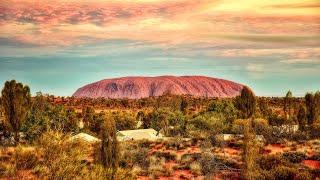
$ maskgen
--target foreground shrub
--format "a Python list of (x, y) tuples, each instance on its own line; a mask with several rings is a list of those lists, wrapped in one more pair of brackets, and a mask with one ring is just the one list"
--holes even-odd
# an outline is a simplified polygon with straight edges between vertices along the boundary
[(164, 158), (160, 159), (154, 156), (150, 157), (150, 165), (148, 170), (150, 178), (153, 179), (154, 179), (160, 176), (166, 176), (166, 177), (170, 176), (173, 172), (173, 168), (170, 166), (166, 166), (165, 164), (165, 160)]
[(175, 138), (164, 142), (165, 144), (166, 149), (170, 149), (177, 150), (185, 149), (185, 145), (186, 143), (183, 139), (179, 138)]
[(44, 134), (40, 139), (39, 144), (40, 148), (38, 149), (42, 156), (42, 161), (33, 171), (41, 177), (45, 177), (49, 179), (72, 179), (77, 177), (82, 174), (85, 169), (86, 164), (86, 160), (89, 156), (89, 147), (86, 143), (78, 141), (70, 141), (69, 136), (64, 135), (58, 132), (49, 132)]
[(292, 163), (299, 163), (306, 159), (306, 157), (305, 153), (299, 152), (286, 152), (282, 154), (283, 158), (287, 160)]
[(273, 175), (275, 180), (279, 180), (294, 179), (295, 175), (297, 174), (297, 170), (296, 170), (293, 168), (288, 167), (284, 166), (280, 166), (276, 167), (273, 171)]
[(190, 164), (190, 167), (189, 165), (192, 174), (197, 176), (200, 175), (201, 175), (201, 166), (198, 162), (194, 162)]
[(17, 169), (31, 169), (36, 166), (36, 165), (38, 162), (38, 157), (36, 156), (37, 152), (32, 148), (25, 148), (21, 146), (18, 146), (15, 150), (14, 155), (13, 153), (14, 162), (16, 166)]
[[(85, 179), (104, 180), (114, 180), (114, 178), (112, 178), (113, 173), (114, 173), (111, 169), (107, 169), (105, 168), (101, 165), (96, 164), (96, 165), (91, 166), (84, 169), (79, 175), (77, 179)], [(137, 178), (135, 174), (130, 170), (128, 169), (118, 168), (114, 175), (116, 178), (117, 179), (125, 180), (129, 180), (136, 179)]]
[(157, 151), (157, 153), (156, 151), (154, 155), (155, 155), (156, 157), (163, 158), (167, 161), (172, 161), (177, 159), (177, 154), (174, 152), (165, 152)]
[(209, 175), (214, 173), (217, 169), (217, 165), (218, 165), (216, 161), (215, 156), (211, 153), (203, 153), (200, 158), (199, 162), (201, 166), (202, 173), (205, 175)]
[(270, 170), (277, 167), (277, 166), (282, 165), (285, 163), (283, 159), (278, 155), (263, 155), (265, 156), (261, 156), (257, 161), (258, 164), (261, 169), (266, 170)]
[(120, 162), (119, 163), (121, 167), (126, 168), (132, 168), (133, 166), (137, 166), (143, 168), (141, 169), (147, 170), (149, 166), (150, 162), (149, 158), (147, 158), (149, 150), (148, 148), (142, 148), (134, 146), (128, 144), (124, 146), (121, 152)]
[(311, 180), (312, 178), (312, 176), (309, 172), (305, 171), (304, 172), (300, 172), (295, 176), (295, 180)]
[(4, 164), (6, 163), (2, 162), (0, 164), (0, 178), (5, 177), (10, 177), (16, 174), (17, 170), (16, 166), (14, 164), (8, 163), (10, 164)]

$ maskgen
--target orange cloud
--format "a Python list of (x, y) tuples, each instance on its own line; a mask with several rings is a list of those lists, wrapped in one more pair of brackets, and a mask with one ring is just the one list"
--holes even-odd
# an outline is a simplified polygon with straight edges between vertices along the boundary
[[(292, 9), (296, 9), (298, 0), (293, 0), (291, 4), (286, 1), (275, 4), (265, 0), (258, 1), (246, 0), (244, 4), (239, 1), (223, 0), (216, 1), (204, 0), (195, 1), (185, 0), (139, 0), (135, 1), (123, 0), (109, 0), (105, 1), (99, 0), (88, 2), (84, 0), (77, 1), (55, 0), (50, 1), (16, 0), (0, 1), (0, 38), (14, 39), (18, 42), (50, 46), (65, 46), (78, 45), (111, 39), (126, 39), (149, 42), (165, 43), (169, 46), (198, 43), (199, 44), (207, 43), (213, 45), (242, 46), (240, 40), (251, 40), (251, 43), (261, 42), (272, 43), (275, 38), (285, 39), (281, 36), (303, 36), (308, 35), (313, 36), (320, 33), (320, 15), (314, 14), (295, 14)], [(256, 6), (260, 8), (268, 6), (287, 6), (290, 10), (289, 14), (271, 14), (262, 10), (259, 13), (247, 10)], [(310, 2), (300, 2), (299, 6), (309, 6)], [(316, 45), (313, 41), (302, 45)], [(234, 34), (223, 39), (218, 37), (226, 37), (225, 34)], [(314, 5), (313, 9), (318, 7)]]

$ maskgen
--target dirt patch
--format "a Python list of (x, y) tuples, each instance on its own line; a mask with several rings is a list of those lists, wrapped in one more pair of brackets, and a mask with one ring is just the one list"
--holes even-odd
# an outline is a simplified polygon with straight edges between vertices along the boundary
[(283, 146), (285, 145), (277, 144), (269, 144), (271, 145), (267, 145), (264, 149), (264, 152), (271, 154), (283, 153), (284, 152), (289, 150), (291, 148), (287, 147)]
[(308, 167), (314, 169), (320, 169), (320, 161), (314, 160), (306, 160), (302, 161), (303, 164)]
[(192, 179), (193, 177), (193, 176), (190, 170), (176, 170), (175, 172), (174, 170), (173, 177), (175, 179)]

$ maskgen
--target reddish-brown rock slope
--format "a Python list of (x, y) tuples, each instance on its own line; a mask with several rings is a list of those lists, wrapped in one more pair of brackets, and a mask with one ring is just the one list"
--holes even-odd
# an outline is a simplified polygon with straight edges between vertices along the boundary
[(153, 96), (160, 96), (167, 93), (178, 95), (189, 95), (201, 97), (233, 97), (239, 95), (243, 85), (230, 81), (226, 80), (208, 77), (200, 76), (169, 76), (147, 77), (141, 77), (124, 77), (120, 78), (108, 79), (103, 80), (86, 85), (78, 89), (73, 95), (75, 97), (85, 97), (96, 98), (100, 97), (113, 98), (124, 98), (135, 99)]

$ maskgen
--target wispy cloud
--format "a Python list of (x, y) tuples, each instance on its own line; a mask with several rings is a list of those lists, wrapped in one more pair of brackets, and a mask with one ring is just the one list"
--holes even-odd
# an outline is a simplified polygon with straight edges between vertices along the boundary
[(320, 59), (285, 59), (287, 60), (283, 60), (279, 61), (282, 63), (289, 64), (320, 64)]

